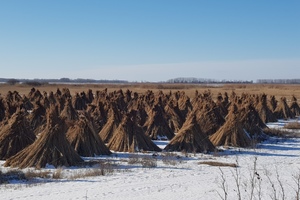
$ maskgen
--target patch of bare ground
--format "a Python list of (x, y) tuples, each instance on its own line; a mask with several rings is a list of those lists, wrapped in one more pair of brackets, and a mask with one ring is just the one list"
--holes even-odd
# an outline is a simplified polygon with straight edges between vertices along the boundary
[(266, 135), (274, 137), (289, 138), (298, 138), (300, 137), (299, 133), (298, 133), (294, 131), (290, 131), (281, 129), (273, 128), (267, 128), (263, 130), (263, 131)]
[[(36, 178), (42, 178), (44, 179), (51, 178), (51, 172), (49, 171), (39, 170), (35, 170), (31, 169), (27, 171), (26, 170), (25, 175), (26, 179), (28, 180)], [(53, 174), (52, 177), (54, 176)]]
[(220, 167), (231, 167), (235, 168), (239, 166), (235, 163), (228, 163), (213, 161), (200, 161), (202, 162), (198, 162), (198, 164), (203, 164), (211, 166)]
[(132, 154), (134, 155), (130, 155), (128, 159), (128, 164), (130, 165), (137, 164), (141, 164), (143, 168), (152, 168), (157, 167), (157, 159), (155, 157), (143, 155), (144, 156), (140, 156), (137, 154)]
[(164, 152), (166, 153), (162, 154), (162, 161), (165, 165), (169, 165), (174, 166), (182, 162), (183, 161), (179, 158), (181, 157), (176, 154), (177, 153), (171, 152)]
[(284, 127), (286, 129), (296, 129), (297, 130), (298, 129), (299, 131), (300, 127), (300, 123), (298, 122), (289, 122), (291, 123), (287, 123)]

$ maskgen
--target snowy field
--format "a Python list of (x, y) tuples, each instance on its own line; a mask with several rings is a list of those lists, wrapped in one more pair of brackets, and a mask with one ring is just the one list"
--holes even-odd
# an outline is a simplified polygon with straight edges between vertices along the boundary
[[(36, 171), (46, 172), (53, 176), (59, 174), (58, 179), (48, 178), (34, 178), (27, 181), (13, 180), (9, 183), (0, 185), (0, 199), (6, 200), (13, 199), (43, 200), (48, 199), (64, 200), (71, 199), (100, 199), (119, 200), (176, 199), (240, 199), (285, 199), (296, 199), (299, 193), (300, 175), (300, 138), (270, 138), (253, 149), (231, 148), (222, 151), (209, 154), (198, 154), (170, 153), (162, 152), (155, 155), (148, 153), (131, 154), (127, 153), (115, 153), (110, 156), (91, 158), (85, 158), (87, 161), (93, 159), (94, 163), (91, 167), (55, 169), (49, 166), (45, 169)], [(86, 172), (101, 168), (104, 169), (104, 175), (85, 176)], [(269, 124), (270, 127), (282, 127), (285, 122), (281, 120), (277, 123)], [(12, 169), (3, 167), (4, 161), (0, 161), (1, 172), (5, 172)], [(166, 141), (155, 142), (162, 148), (166, 145)], [(210, 166), (202, 162), (217, 162), (216, 166)], [(226, 164), (236, 165), (239, 167), (221, 166)], [(23, 172), (29, 171), (34, 169), (27, 169)]]

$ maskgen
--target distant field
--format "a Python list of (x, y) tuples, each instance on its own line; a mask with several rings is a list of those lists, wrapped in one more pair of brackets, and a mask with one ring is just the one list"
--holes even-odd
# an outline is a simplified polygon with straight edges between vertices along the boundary
[[(107, 88), (109, 92), (121, 89), (125, 91), (128, 89), (134, 92), (143, 93), (148, 90), (156, 92), (160, 90), (166, 93), (178, 91), (184, 91), (189, 97), (193, 98), (196, 90), (200, 93), (204, 91), (210, 90), (214, 98), (216, 97), (218, 93), (222, 93), (227, 92), (229, 95), (233, 90), (236, 94), (241, 95), (242, 93), (255, 94), (259, 94), (264, 93), (268, 95), (274, 95), (278, 99), (284, 96), (289, 101), (293, 94), (300, 101), (300, 84), (287, 84), (289, 85), (281, 84), (225, 84), (221, 85), (215, 84), (216, 85), (194, 84), (178, 84), (142, 83), (136, 83), (134, 84), (46, 84), (35, 88), (41, 91), (49, 92), (51, 91), (55, 92), (58, 88), (60, 89), (68, 87), (70, 91), (72, 95), (73, 94), (91, 89), (93, 92)], [(5, 84), (0, 84), (0, 94), (5, 95), (9, 91), (18, 91), (22, 95), (28, 94), (30, 90), (33, 86), (22, 84), (11, 85)]]

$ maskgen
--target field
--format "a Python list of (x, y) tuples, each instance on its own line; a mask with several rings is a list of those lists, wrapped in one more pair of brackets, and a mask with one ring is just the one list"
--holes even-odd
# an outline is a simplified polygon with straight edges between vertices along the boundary
[[(49, 164), (44, 168), (27, 168), (23, 169), (8, 167), (4, 167), (5, 160), (0, 160), (0, 187), (1, 199), (58, 199), (107, 199), (111, 200), (136, 199), (219, 199), (223, 200), (232, 199), (244, 199), (248, 200), (261, 199), (300, 199), (300, 141), (299, 116), (294, 119), (280, 119), (276, 122), (265, 124), (282, 134), (264, 136), (264, 141), (256, 143), (246, 148), (238, 147), (218, 146), (213, 152), (205, 153), (188, 153), (184, 151), (166, 152), (167, 151), (157, 152), (141, 151), (134, 153), (112, 151), (112, 155), (107, 155), (91, 157), (82, 157), (86, 165), (71, 167), (55, 167)], [(183, 84), (179, 85), (173, 84), (150, 84), (101, 85), (80, 84), (66, 85), (45, 84), (34, 88), (48, 93), (57, 89), (68, 88), (73, 95), (90, 89), (94, 92), (106, 89), (111, 92), (121, 89), (125, 92), (128, 89), (143, 95), (147, 90), (151, 90), (155, 93), (162, 90), (165, 95), (170, 92), (183, 91), (192, 99), (197, 91), (201, 93), (209, 90), (215, 100), (218, 94), (228, 92), (229, 96), (233, 91), (240, 97), (243, 93), (252, 94), (261, 94), (274, 95), (278, 100), (282, 97), (286, 97), (289, 102), (294, 95), (299, 101), (300, 95), (300, 85), (265, 85), (251, 84), (199, 85)], [(4, 96), (10, 91), (18, 91), (20, 95), (27, 95), (33, 86), (20, 84), (14, 85), (0, 84), (0, 94)], [(163, 150), (170, 140), (151, 140)]]
[[(41, 91), (49, 92), (51, 91), (55, 92), (59, 88), (61, 89), (67, 87), (70, 91), (72, 95), (78, 92), (86, 91), (90, 89), (94, 91), (101, 90), (107, 88), (109, 92), (115, 91), (121, 89), (125, 91), (128, 89), (134, 92), (143, 93), (148, 90), (152, 90), (153, 92), (162, 91), (165, 93), (171, 92), (184, 91), (191, 99), (194, 95), (196, 90), (201, 93), (207, 90), (210, 90), (214, 98), (219, 93), (227, 92), (229, 95), (233, 90), (237, 95), (241, 95), (243, 93), (256, 94), (260, 94), (264, 93), (268, 95), (274, 95), (278, 100), (281, 97), (285, 97), (289, 100), (294, 94), (297, 99), (300, 99), (300, 85), (269, 84), (230, 84), (220, 85), (186, 84), (168, 84), (152, 83), (154, 84), (146, 83), (133, 83), (131, 84), (69, 84), (46, 84), (35, 88)], [(18, 91), (22, 96), (23, 94), (27, 95), (33, 86), (23, 84), (11, 85), (4, 84), (0, 84), (0, 94), (5, 94), (9, 91)]]

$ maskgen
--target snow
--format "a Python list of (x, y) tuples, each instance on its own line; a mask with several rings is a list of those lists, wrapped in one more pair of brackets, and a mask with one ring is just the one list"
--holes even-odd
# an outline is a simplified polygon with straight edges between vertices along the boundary
[[(120, 153), (114, 152), (112, 156), (104, 156), (92, 158), (84, 158), (86, 161), (93, 160), (109, 163), (116, 168), (113, 173), (109, 173), (103, 176), (80, 177), (76, 179), (70, 177), (75, 174), (83, 173), (88, 170), (99, 167), (96, 165), (92, 167), (74, 167), (61, 169), (63, 172), (62, 179), (43, 179), (39, 178), (27, 181), (20, 181), (16, 180), (12, 181), (8, 184), (0, 184), (1, 199), (35, 199), (39, 200), (54, 199), (58, 200), (77, 199), (105, 199), (116, 200), (120, 199), (124, 200), (171, 199), (175, 200), (190, 199), (225, 199), (224, 191), (228, 193), (227, 199), (238, 199), (238, 193), (237, 180), (239, 185), (241, 199), (251, 199), (251, 192), (253, 188), (253, 199), (274, 199), (274, 194), (279, 199), (295, 199), (298, 186), (295, 181), (300, 174), (300, 138), (270, 138), (253, 149), (243, 148), (219, 148), (223, 150), (209, 154), (196, 154), (172, 153), (160, 152), (153, 155), (153, 153), (140, 153), (136, 154), (128, 153)], [(158, 163), (156, 167), (144, 167), (139, 163), (128, 164), (128, 159), (146, 157)], [(216, 167), (198, 163), (203, 161), (214, 161), (224, 163), (236, 163), (239, 167), (235, 168), (229, 167)], [(282, 128), (285, 121), (280, 120), (279, 122), (270, 124), (270, 127)], [(4, 161), (0, 161), (0, 168), (3, 173), (12, 169), (3, 167)], [(162, 148), (166, 145), (168, 141), (156, 141), (154, 142)], [(54, 172), (58, 170), (49, 165), (44, 171)], [(222, 187), (222, 175), (225, 180), (224, 185), (224, 189)], [(168, 158), (172, 162), (165, 162)]]

